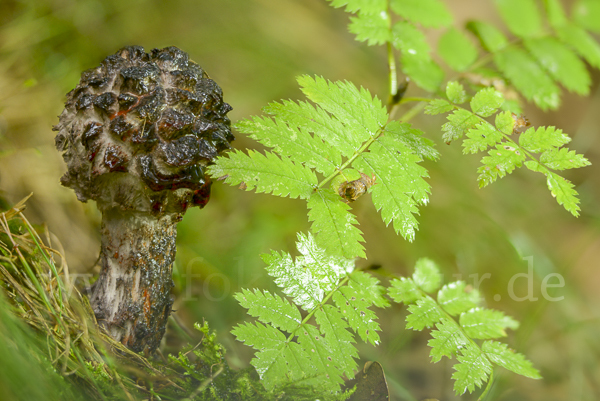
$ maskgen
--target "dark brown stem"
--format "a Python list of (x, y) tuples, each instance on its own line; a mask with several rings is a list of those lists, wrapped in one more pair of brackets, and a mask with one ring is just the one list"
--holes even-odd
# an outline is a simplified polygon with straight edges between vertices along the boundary
[(167, 321), (170, 314), (173, 301), (170, 293), (173, 286), (172, 267), (176, 252), (176, 231), (177, 215), (168, 214), (159, 218), (147, 213), (124, 211), (114, 208), (103, 211), (101, 234), (101, 256), (102, 270), (92, 292), (91, 303), (99, 324), (106, 328), (112, 337), (134, 351), (152, 352), (157, 349), (164, 334)]

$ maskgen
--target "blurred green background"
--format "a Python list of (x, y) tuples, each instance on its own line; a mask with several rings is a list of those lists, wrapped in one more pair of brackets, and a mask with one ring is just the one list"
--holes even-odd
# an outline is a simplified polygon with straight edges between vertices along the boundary
[[(329, 7), (325, 0), (36, 0), (1, 0), (0, 5), (0, 191), (11, 204), (33, 192), (26, 214), (32, 222), (48, 224), (55, 243), (64, 249), (71, 271), (85, 275), (97, 271), (96, 261), (99, 251), (99, 214), (93, 203), (80, 204), (72, 191), (58, 184), (65, 167), (55, 147), (52, 126), (56, 124), (67, 92), (77, 84), (80, 73), (126, 45), (142, 45), (147, 50), (173, 45), (185, 50), (223, 88), (225, 100), (233, 106), (232, 121), (260, 113), (260, 108), (272, 100), (301, 98), (294, 76), (314, 73), (332, 80), (345, 79), (363, 86), (385, 100), (387, 83), (386, 56), (383, 48), (367, 48), (346, 31), (347, 14)], [(501, 371), (491, 400), (600, 400), (600, 73), (593, 71), (594, 83), (589, 99), (566, 94), (561, 109), (545, 114), (530, 106), (525, 112), (533, 125), (556, 125), (573, 137), (571, 148), (585, 154), (594, 165), (568, 174), (582, 196), (582, 214), (576, 220), (553, 200), (541, 175), (522, 170), (481, 191), (476, 184), (477, 156), (462, 156), (460, 144), (444, 145), (439, 134), (443, 118), (419, 117), (412, 122), (437, 143), (443, 157), (437, 163), (425, 162), (433, 189), (430, 205), (421, 209), (420, 228), (415, 241), (409, 244), (385, 226), (370, 203), (360, 200), (352, 205), (365, 234), (368, 260), (359, 263), (382, 265), (384, 271), (408, 276), (417, 258), (427, 256), (440, 263), (448, 282), (459, 277), (474, 285), (474, 278), (490, 273), (480, 286), (489, 306), (507, 312), (522, 322), (522, 328), (509, 335), (508, 344), (529, 357), (545, 378), (538, 382)], [(218, 330), (220, 341), (227, 347), (229, 363), (236, 368), (248, 366), (252, 353), (229, 334), (231, 327), (245, 319), (245, 313), (232, 297), (241, 287), (275, 289), (258, 255), (271, 249), (293, 251), (296, 232), (309, 228), (304, 202), (245, 192), (216, 182), (210, 204), (204, 210), (190, 210), (180, 224), (176, 268), (176, 316), (188, 326), (203, 319)], [(362, 362), (375, 359), (383, 365), (394, 400), (456, 399), (451, 390), (452, 363), (429, 364), (427, 334), (404, 331), (405, 311), (399, 305), (379, 312), (383, 343), (377, 348), (361, 346)], [(458, 25), (473, 17), (497, 22), (492, 0), (447, 0)], [(532, 256), (534, 301), (519, 301), (509, 296), (508, 283), (516, 273), (528, 273), (528, 258)], [(562, 274), (566, 286), (549, 290), (551, 296), (565, 298), (555, 303), (543, 300), (541, 282), (550, 272)], [(516, 279), (515, 294), (523, 297), (529, 289), (526, 278)], [(257, 147), (253, 142), (238, 135), (236, 148)], [(438, 31), (429, 35), (434, 45)], [(460, 399), (477, 399), (467, 395)]]

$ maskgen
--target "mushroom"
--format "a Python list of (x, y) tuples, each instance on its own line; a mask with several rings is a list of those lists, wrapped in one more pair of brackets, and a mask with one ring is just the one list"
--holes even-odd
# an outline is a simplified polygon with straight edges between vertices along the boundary
[(106, 328), (111, 337), (137, 352), (152, 352), (160, 345), (172, 307), (172, 267), (176, 252), (176, 226), (190, 206), (204, 207), (209, 199), (211, 182), (205, 171), (206, 166), (222, 151), (229, 148), (233, 139), (227, 114), (232, 108), (223, 101), (221, 89), (187, 54), (175, 47), (156, 49), (147, 54), (139, 45), (122, 49), (107, 58), (96, 68), (83, 72), (79, 83), (67, 96), (65, 107), (54, 130), (58, 131), (55, 142), (67, 165), (67, 171), (61, 179), (62, 185), (72, 188), (80, 201), (95, 200), (102, 214), (100, 263), (101, 272), (91, 291), (90, 301), (99, 325)]

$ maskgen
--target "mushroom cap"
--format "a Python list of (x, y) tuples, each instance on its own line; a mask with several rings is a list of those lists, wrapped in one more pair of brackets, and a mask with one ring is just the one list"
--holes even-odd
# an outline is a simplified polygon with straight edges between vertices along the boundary
[(57, 149), (62, 152), (68, 169), (61, 179), (63, 185), (74, 189), (80, 201), (95, 200), (101, 210), (113, 208), (158, 214), (183, 213), (190, 206), (202, 207), (209, 201), (211, 180), (205, 173), (206, 166), (220, 153), (230, 147), (229, 143), (234, 139), (230, 129), (230, 121), (226, 115), (232, 108), (223, 101), (222, 90), (204, 71), (199, 65), (189, 60), (188, 54), (175, 47), (154, 49), (148, 54), (139, 45), (124, 48), (109, 56), (97, 67), (83, 72), (79, 83), (67, 96), (65, 107), (54, 130), (58, 131), (55, 140)]

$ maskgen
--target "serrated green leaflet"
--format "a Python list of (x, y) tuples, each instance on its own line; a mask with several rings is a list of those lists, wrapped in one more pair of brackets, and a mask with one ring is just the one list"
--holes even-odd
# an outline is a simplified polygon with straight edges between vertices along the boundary
[[(307, 102), (282, 101), (282, 103), (272, 103), (265, 107), (264, 111), (275, 116), (291, 126), (295, 126), (299, 128), (313, 133), (327, 143), (331, 145), (332, 150), (336, 150), (344, 156), (349, 157), (362, 146), (363, 141), (346, 128), (344, 124), (338, 119), (333, 117), (319, 106), (314, 106)], [(338, 158), (332, 158), (333, 162)]]
[(392, 43), (394, 47), (402, 52), (402, 54), (409, 54), (429, 60), (430, 58), (430, 47), (427, 41), (424, 33), (413, 24), (407, 21), (401, 21), (394, 24), (392, 28)]
[(442, 276), (438, 267), (435, 262), (427, 258), (420, 258), (415, 265), (415, 271), (413, 274), (412, 278), (415, 284), (422, 290), (427, 293), (431, 293), (439, 289), (442, 283)]
[(579, 203), (578, 194), (573, 185), (570, 181), (552, 172), (547, 172), (547, 184), (552, 194), (556, 199), (558, 203), (575, 216), (579, 216), (580, 207), (578, 205)]
[(521, 49), (514, 47), (509, 47), (500, 52), (495, 54), (494, 59), (495, 63), (502, 72), (513, 84), (518, 91), (526, 98), (535, 102), (537, 106), (543, 110), (559, 108), (560, 100), (560, 89), (556, 86), (552, 80), (541, 68), (531, 56)]
[(480, 122), (479, 118), (466, 110), (460, 109), (448, 115), (448, 122), (442, 126), (443, 136), (443, 140), (447, 143), (460, 138), (464, 135), (466, 131), (472, 129)]
[(591, 164), (586, 158), (567, 148), (562, 148), (558, 149), (552, 149), (548, 150), (541, 155), (539, 161), (549, 168), (555, 170), (561, 170), (584, 167)]
[(386, 0), (329, 0), (332, 6), (336, 8), (346, 6), (345, 11), (348, 12), (355, 13), (359, 11), (366, 14), (378, 14), (387, 9), (387, 5)]
[(482, 117), (487, 117), (493, 114), (501, 107), (504, 102), (504, 98), (501, 93), (497, 91), (493, 88), (484, 88), (476, 93), (474, 97), (471, 100), (470, 105), (473, 112), (478, 115)]
[(477, 50), (470, 40), (461, 32), (454, 28), (450, 28), (440, 39), (438, 43), (438, 53), (442, 58), (446, 64), (456, 71), (463, 71), (476, 61), (478, 55)]
[(425, 113), (431, 115), (435, 115), (439, 114), (446, 113), (454, 109), (454, 106), (447, 101), (443, 99), (434, 99), (429, 102), (425, 108)]
[(448, 81), (446, 88), (446, 95), (451, 102), (458, 105), (464, 103), (468, 100), (468, 96), (465, 90), (463, 85), (456, 81)]
[(301, 164), (297, 164), (286, 157), (280, 158), (273, 153), (267, 152), (263, 156), (261, 153), (249, 150), (247, 155), (238, 150), (228, 153), (228, 157), (218, 158), (215, 164), (209, 167), (209, 173), (216, 177), (226, 176), (225, 182), (235, 185), (245, 182), (248, 191), (255, 188), (258, 193), (264, 192), (279, 196), (306, 199), (313, 193), (318, 183), (317, 178), (311, 170)]
[(534, 0), (495, 0), (497, 6), (504, 21), (509, 28), (511, 32), (520, 37), (532, 37), (536, 36), (541, 32), (542, 26), (542, 20), (540, 12)]
[(586, 29), (596, 32), (600, 32), (600, 3), (596, 0), (578, 0), (572, 8), (572, 17), (577, 24)]
[(461, 314), (459, 321), (461, 326), (469, 337), (476, 339), (492, 339), (506, 336), (506, 328), (517, 329), (519, 325), (518, 322), (499, 311), (481, 308), (475, 308)]
[(472, 21), (467, 24), (467, 28), (478, 37), (483, 47), (490, 52), (494, 53), (499, 51), (508, 45), (508, 40), (497, 28), (485, 22), (479, 21)]
[(409, 304), (415, 302), (423, 296), (419, 289), (416, 285), (413, 280), (409, 278), (402, 277), (399, 279), (395, 279), (390, 282), (390, 286), (388, 290), (388, 294), (395, 302), (400, 303)]
[(374, 142), (369, 152), (364, 153), (353, 163), (353, 167), (365, 172), (376, 176), (376, 185), (371, 187), (372, 200), (377, 209), (381, 211), (382, 217), (386, 224), (392, 222), (395, 230), (409, 240), (413, 241), (418, 223), (413, 215), (418, 214), (417, 203), (425, 204), (428, 200), (429, 186), (423, 178), (428, 176), (426, 170), (417, 163), (421, 161), (419, 157), (411, 153), (409, 148), (401, 142), (389, 136), (383, 136)]
[(372, 97), (370, 93), (364, 88), (359, 89), (350, 82), (332, 82), (319, 77), (314, 78), (306, 75), (298, 77), (298, 81), (304, 94), (312, 101), (318, 104), (341, 121), (350, 129), (354, 130), (353, 134), (363, 142), (371, 136), (375, 136), (381, 128), (385, 126), (388, 118), (387, 111), (382, 105), (380, 100)]
[(411, 304), (408, 308), (410, 313), (406, 318), (406, 329), (423, 330), (425, 327), (430, 328), (444, 316), (443, 312), (435, 301), (430, 296), (425, 296), (417, 300), (416, 304)]
[(479, 290), (468, 288), (465, 282), (461, 281), (457, 281), (443, 286), (438, 293), (437, 300), (443, 310), (450, 315), (454, 316), (473, 308), (479, 304), (480, 300)]
[(350, 207), (343, 202), (339, 196), (330, 189), (319, 189), (318, 191), (314, 191), (310, 197), (307, 203), (309, 220), (312, 221), (312, 231), (317, 234), (317, 240), (318, 244), (333, 254), (346, 257), (346, 258), (365, 257), (363, 246), (359, 243), (363, 241), (361, 231), (354, 225), (358, 224), (354, 215), (349, 211)]
[(512, 135), (515, 125), (515, 120), (511, 112), (506, 111), (496, 115), (495, 120), (495, 126), (502, 134), (507, 135)]
[(452, 367), (456, 370), (451, 377), (455, 380), (454, 386), (454, 390), (457, 395), (464, 394), (467, 390), (471, 393), (485, 382), (492, 371), (492, 365), (485, 355), (481, 351), (477, 346), (471, 344), (467, 347), (463, 348), (457, 358), (459, 362)]
[(553, 78), (567, 89), (581, 95), (588, 95), (591, 82), (591, 78), (584, 63), (567, 47), (552, 37), (545, 37), (534, 39), (526, 40), (525, 45), (532, 55), (536, 58), (539, 63)]
[(557, 28), (567, 23), (567, 18), (560, 0), (545, 0), (543, 1), (548, 20), (550, 24), (553, 28)]
[(503, 177), (513, 172), (515, 168), (521, 167), (522, 164), (525, 160), (525, 155), (520, 152), (518, 148), (516, 148), (511, 144), (504, 142), (496, 145), (495, 148), (489, 151), (487, 156), (482, 159), (483, 166), (478, 169), (479, 175), (478, 179), (480, 188), (486, 186), (498, 179)]
[(531, 127), (525, 132), (520, 135), (519, 140), (519, 145), (531, 152), (538, 153), (565, 145), (571, 141), (570, 137), (562, 132), (562, 130), (551, 127), (543, 127), (535, 128)]
[(600, 68), (600, 44), (589, 34), (583, 29), (573, 24), (568, 23), (557, 28), (557, 32), (561, 40), (575, 49), (577, 53), (591, 65), (596, 68)]
[(256, 289), (252, 291), (243, 288), (242, 292), (235, 294), (235, 299), (239, 302), (242, 307), (246, 308), (251, 316), (258, 317), (261, 322), (268, 324), (272, 324), (281, 329), (290, 333), (301, 323), (301, 316), (298, 308), (292, 305), (286, 300), (271, 294), (267, 291), (262, 292)]
[(359, 299), (354, 296), (352, 291), (347, 287), (343, 287), (333, 294), (333, 299), (336, 305), (353, 330), (360, 336), (363, 341), (368, 342), (374, 345), (378, 345), (380, 340), (379, 336), (377, 332), (380, 328), (378, 323), (374, 321), (376, 315), (368, 308), (371, 304), (363, 299)]
[(367, 14), (360, 12), (356, 17), (351, 17), (349, 27), (349, 31), (355, 34), (358, 41), (366, 41), (368, 45), (380, 45), (391, 41), (390, 31), (388, 25), (388, 19), (387, 14), (383, 13), (377, 14)]
[(504, 368), (520, 375), (535, 379), (540, 379), (541, 377), (539, 373), (524, 356), (509, 349), (507, 345), (505, 344), (494, 341), (485, 341), (482, 346), (482, 350), (489, 359), (493, 362)]
[(317, 311), (315, 314), (316, 321), (320, 328), (323, 336), (329, 342), (332, 352), (332, 363), (336, 364), (344, 375), (351, 377), (357, 367), (356, 359), (358, 359), (358, 352), (353, 344), (356, 342), (353, 335), (347, 330), (349, 327), (340, 311), (332, 305), (325, 305), (322, 309)]
[[(253, 120), (242, 120), (235, 125), (235, 128), (266, 146), (274, 148), (280, 155), (287, 156), (293, 160), (304, 161), (306, 165), (315, 169), (325, 175), (329, 175), (337, 168), (341, 165), (341, 157), (340, 153), (319, 138), (312, 137), (306, 129), (299, 129), (281, 120), (274, 120), (270, 118), (260, 117), (253, 117)], [(269, 111), (273, 111), (277, 106), (284, 107), (278, 104), (273, 104)]]
[(444, 3), (439, 0), (391, 0), (390, 5), (393, 11), (397, 14), (411, 21), (419, 23), (427, 27), (434, 27), (447, 26), (452, 23), (452, 16), (446, 7)]
[(431, 361), (437, 363), (444, 355), (450, 359), (456, 354), (459, 349), (464, 347), (468, 344), (469, 340), (462, 332), (456, 322), (452, 319), (442, 318), (440, 323), (436, 324), (436, 330), (431, 330), (431, 335), (433, 338), (428, 341), (428, 344), (431, 348), (430, 353)]
[(403, 143), (406, 147), (410, 148), (413, 153), (422, 158), (425, 158), (431, 160), (437, 160), (439, 157), (439, 153), (435, 148), (435, 143), (430, 139), (423, 137), (423, 131), (413, 128), (407, 123), (401, 123), (397, 121), (391, 121), (386, 126), (383, 134)]
[(484, 121), (478, 124), (474, 129), (470, 129), (466, 134), (467, 138), (463, 142), (463, 153), (475, 153), (486, 150), (490, 147), (494, 146), (502, 140), (502, 134), (492, 125)]
[(436, 92), (442, 83), (444, 78), (444, 72), (436, 62), (429, 58), (425, 58), (407, 52), (402, 55), (402, 72), (407, 75), (420, 87), (429, 92)]

